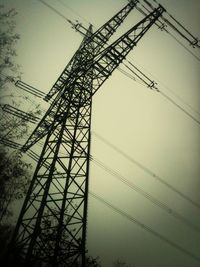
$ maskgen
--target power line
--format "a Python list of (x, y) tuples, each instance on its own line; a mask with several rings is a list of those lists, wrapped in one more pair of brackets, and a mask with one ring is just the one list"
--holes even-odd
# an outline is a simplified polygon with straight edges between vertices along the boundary
[[(136, 73), (136, 72), (126, 65), (125, 65), (128, 69), (136, 75), (146, 86), (152, 88), (156, 89), (156, 91), (160, 93), (166, 98), (173, 104), (182, 111), (193, 120), (199, 124), (200, 126), (200, 121), (197, 119), (185, 109), (183, 107), (176, 103), (176, 101), (171, 98), (164, 93), (154, 85), (158, 83), (156, 83), (150, 79), (143, 73), (139, 70), (139, 73), (142, 74), (142, 77)], [(130, 65), (138, 70), (138, 68), (133, 65), (130, 61), (127, 61)], [(145, 78), (146, 80), (143, 79)], [(149, 83), (150, 80), (150, 85)]]
[[(42, 0), (37, 0), (39, 1), (44, 4), (44, 5), (50, 9), (66, 21), (72, 26), (72, 28), (76, 29), (76, 30), (80, 27), (84, 28), (85, 29), (80, 23), (75, 23), (73, 22), (68, 18), (56, 9), (44, 1)], [(79, 31), (80, 33), (82, 32), (80, 31)]]
[(1, 71), (0, 76), (2, 76), (5, 80), (5, 82), (9, 81), (10, 82), (15, 82), (17, 78), (12, 76), (7, 75), (2, 72)]
[(154, 230), (148, 226), (144, 224), (132, 216), (115, 206), (98, 195), (97, 194), (90, 191), (91, 192), (89, 192), (91, 196), (115, 212), (128, 220), (133, 223), (140, 227), (146, 231), (150, 233), (157, 238), (166, 243), (172, 247), (178, 250), (184, 254), (190, 257), (199, 262), (200, 262), (200, 258), (191, 252), (187, 250), (175, 242), (169, 239), (163, 235)]
[(69, 20), (69, 19), (56, 9), (44, 1), (42, 0), (37, 0), (39, 1), (44, 4), (44, 5), (50, 9), (65, 20), (66, 21), (70, 23), (72, 22)]
[(23, 121), (23, 119), (19, 119), (17, 123), (15, 125), (11, 126), (8, 132), (1, 137), (0, 138), (2, 140), (3, 140), (11, 134), (16, 128), (20, 127)]
[[(200, 115), (200, 112), (198, 111), (181, 97), (177, 94), (171, 89), (167, 86), (161, 81), (157, 78), (159, 77), (157, 77), (148, 70), (142, 66), (137, 62), (134, 59), (134, 63), (135, 61), (139, 67), (140, 65), (140, 69), (141, 68), (147, 73), (151, 76), (155, 78), (157, 82), (159, 82), (163, 87), (164, 88), (170, 92), (171, 93), (185, 105), (191, 109), (191, 111), (192, 111), (198, 115)], [(133, 60), (132, 58), (131, 60)]]
[(192, 115), (182, 107), (178, 104), (171, 98), (161, 91), (160, 90), (160, 94), (173, 104), (179, 109), (192, 119), (194, 121), (200, 125), (200, 121), (198, 120)]
[(65, 7), (71, 11), (76, 15), (81, 18), (90, 25), (93, 25), (89, 22), (91, 21), (89, 21), (84, 17), (77, 12), (66, 4), (67, 3), (63, 3), (62, 0), (58, 0), (58, 2), (59, 2)]
[[(143, 83), (141, 82), (132, 75), (128, 73), (128, 72), (123, 69), (119, 67), (116, 69), (126, 76), (132, 80), (136, 82), (141, 85), (143, 85)], [(124, 65), (125, 65), (123, 62), (121, 63)]]
[(141, 163), (137, 161), (128, 155), (123, 151), (116, 146), (100, 135), (93, 131), (92, 132), (93, 136), (97, 137), (100, 140), (110, 147), (115, 151), (121, 155), (130, 162), (134, 164), (151, 176), (154, 179), (164, 185), (178, 195), (188, 202), (193, 205), (197, 208), (200, 209), (200, 204), (191, 199), (191, 198), (180, 191), (172, 185), (168, 183), (163, 179), (148, 168)]
[(114, 170), (107, 166), (99, 160), (92, 157), (92, 162), (93, 162), (111, 175), (119, 180), (131, 189), (133, 190), (144, 197), (157, 206), (166, 212), (170, 215), (177, 219), (195, 231), (199, 232), (200, 234), (200, 230), (199, 226), (196, 225), (191, 222), (186, 218), (180, 214), (176, 211), (171, 208), (164, 203), (154, 197), (148, 193), (140, 187), (131, 182), (125, 178), (120, 174)]
[(195, 54), (189, 49), (179, 40), (171, 33), (170, 32), (166, 32), (177, 42), (188, 52), (195, 58), (199, 61), (200, 61), (200, 57), (199, 57)]
[[(191, 114), (181, 106), (180, 105), (176, 103), (177, 102), (168, 96), (155, 86), (157, 83), (153, 81), (149, 78), (134, 65), (129, 61), (127, 61), (130, 65), (136, 69), (140, 74), (140, 75), (135, 72), (135, 71), (125, 64), (123, 63), (128, 69), (132, 72), (142, 81), (143, 85), (145, 84), (148, 87), (152, 89), (154, 88), (156, 91), (160, 93), (166, 98), (173, 104), (187, 115), (193, 120), (199, 124), (200, 124), (200, 121), (197, 119)], [(128, 77), (135, 81), (136, 81), (136, 79), (127, 73), (123, 73), (123, 72), (121, 69), (120, 71)], [(183, 101), (181, 97), (178, 98), (181, 100), (182, 100), (182, 102), (186, 104), (192, 109), (195, 111), (190, 105)], [(141, 74), (142, 76), (142, 77), (140, 76)], [(197, 110), (196, 113), (198, 113)]]

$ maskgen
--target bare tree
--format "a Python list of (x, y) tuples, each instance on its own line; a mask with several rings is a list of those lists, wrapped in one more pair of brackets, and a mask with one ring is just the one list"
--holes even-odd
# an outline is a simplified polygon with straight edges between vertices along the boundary
[(0, 22), (1, 26), (0, 31), (0, 48), (1, 52), (0, 61), (0, 94), (2, 98), (2, 94), (6, 91), (8, 81), (13, 79), (14, 78), (20, 78), (19, 65), (15, 63), (15, 58), (17, 54), (16, 51), (16, 44), (20, 37), (19, 34), (15, 33), (15, 29), (16, 25), (15, 21), (15, 17), (17, 13), (14, 9), (7, 10), (3, 7), (5, 6), (0, 5)]
[[(16, 21), (15, 23), (17, 12), (13, 9), (8, 10), (2, 5), (0, 5), (0, 48), (1, 52), (0, 57), (0, 222), (12, 214), (11, 210), (9, 208), (12, 201), (23, 197), (30, 180), (30, 176), (31, 164), (25, 162), (22, 153), (18, 150), (11, 149), (5, 146), (5, 140), (8, 140), (12, 142), (16, 142), (22, 138), (27, 136), (29, 126), (26, 120), (8, 114), (2, 109), (6, 101), (15, 107), (19, 108), (28, 97), (22, 95), (21, 98), (16, 98), (16, 88), (13, 83), (20, 78), (20, 66), (15, 62), (17, 54), (16, 51), (16, 45), (20, 38), (19, 34), (16, 33)], [(40, 114), (40, 110), (38, 106), (32, 114), (35, 115)]]

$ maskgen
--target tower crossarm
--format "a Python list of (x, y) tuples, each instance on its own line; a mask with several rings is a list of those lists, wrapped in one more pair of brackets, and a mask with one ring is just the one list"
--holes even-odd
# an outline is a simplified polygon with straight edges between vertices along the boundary
[(96, 57), (92, 67), (94, 71), (93, 90), (92, 95), (94, 95), (100, 87), (113, 72), (120, 64), (126, 57), (132, 49), (136, 46), (139, 41), (150, 28), (157, 20), (162, 14), (166, 10), (161, 6), (160, 6), (152, 12), (146, 17), (134, 26), (118, 39), (113, 43), (109, 46)]
[[(57, 99), (61, 98), (65, 98), (65, 94), (69, 91), (69, 85), (76, 83), (79, 90), (82, 90), (81, 86), (81, 82), (84, 76), (88, 72), (89, 72), (92, 68), (94, 72), (93, 77), (93, 86), (92, 95), (94, 95), (101, 86), (126, 57), (132, 49), (136, 46), (139, 41), (150, 28), (155, 23), (165, 10), (161, 5), (157, 8), (142, 20), (130, 29), (113, 43), (106, 48), (97, 55), (96, 56), (90, 66), (90, 63), (88, 67), (84, 72), (80, 69), (74, 72), (67, 81), (68, 88), (63, 90), (57, 97)], [(82, 104), (83, 105), (89, 99), (85, 99)]]
[[(181, 37), (182, 38), (186, 41), (188, 42), (188, 44), (194, 48), (200, 48), (200, 42), (199, 38), (196, 37), (184, 26), (174, 17), (166, 11), (166, 13), (167, 17), (161, 16), (161, 17), (157, 22), (156, 24), (160, 30), (165, 32), (173, 36), (171, 32), (171, 31), (177, 34), (177, 37)], [(155, 6), (151, 4), (148, 0), (143, 0), (144, 4), (141, 5), (141, 7), (136, 7), (137, 10), (145, 16), (151, 12), (155, 7)], [(155, 0), (153, 1), (157, 4), (159, 3)]]
[[(77, 93), (84, 89), (82, 86), (82, 80), (89, 71), (93, 70), (93, 89), (91, 94), (88, 99), (88, 93), (86, 98), (82, 98), (82, 106), (92, 97), (113, 72), (120, 64), (125, 58), (132, 49), (136, 46), (139, 41), (161, 15), (165, 11), (163, 7), (159, 5), (159, 7), (149, 14), (149, 15), (134, 26), (118, 39), (104, 50), (97, 55), (92, 64), (88, 66), (84, 73), (82, 71), (76, 72), (72, 75), (71, 79), (68, 79), (67, 83), (68, 85), (67, 89), (63, 89), (57, 96), (47, 112), (42, 119), (23, 147), (23, 150), (26, 151), (33, 145), (42, 138), (50, 131), (53, 131), (56, 125), (52, 126), (52, 122), (65, 110), (68, 104), (66, 97), (70, 89), (70, 85), (73, 88), (76, 83)], [(74, 105), (74, 111), (71, 108), (71, 112), (69, 115), (73, 119), (73, 113), (76, 110), (76, 105)], [(59, 113), (57, 113), (59, 105), (63, 109), (59, 109)]]
[(40, 118), (35, 116), (29, 112), (28, 114), (28, 112), (24, 112), (24, 111), (17, 108), (8, 104), (4, 104), (6, 105), (3, 105), (2, 110), (10, 114), (22, 119), (22, 120), (31, 122), (32, 123), (36, 123), (39, 119)]
[[(97, 55), (94, 59), (92, 64), (88, 68), (85, 73), (81, 71), (74, 73), (74, 79), (72, 74), (71, 80), (72, 84), (76, 82), (77, 86), (81, 91), (81, 81), (86, 73), (92, 69), (94, 70), (93, 79), (93, 86), (92, 95), (94, 95), (101, 86), (126, 57), (132, 49), (136, 46), (139, 41), (150, 28), (155, 23), (165, 10), (162, 6), (160, 6), (157, 8), (142, 20), (130, 29), (113, 43)], [(68, 92), (69, 88), (67, 90), (63, 90), (59, 97), (64, 98), (66, 93)], [(82, 105), (88, 101), (87, 97), (82, 103)]]
[(58, 92), (65, 86), (65, 82), (68, 76), (80, 65), (78, 64), (81, 53), (82, 55), (83, 50), (87, 49), (91, 42), (95, 43), (94, 44), (94, 54), (97, 54), (103, 47), (114, 33), (117, 29), (122, 23), (131, 11), (137, 4), (139, 0), (129, 0), (128, 4), (124, 7), (118, 12), (102, 26), (95, 32), (89, 36), (87, 34), (87, 41), (85, 40), (82, 42), (79, 48), (69, 62), (49, 92), (45, 97), (44, 100), (48, 101)]

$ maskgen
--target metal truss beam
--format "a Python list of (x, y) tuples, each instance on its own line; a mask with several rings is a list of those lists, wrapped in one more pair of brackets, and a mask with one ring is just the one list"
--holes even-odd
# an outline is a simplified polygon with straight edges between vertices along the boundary
[(19, 149), (21, 148), (21, 145), (20, 144), (13, 141), (9, 140), (5, 138), (1, 139), (0, 140), (0, 144), (10, 147), (10, 148)]
[(71, 75), (74, 70), (75, 69), (79, 67), (79, 60), (80, 56), (83, 52), (83, 50), (86, 50), (88, 45), (92, 42), (94, 43), (94, 54), (97, 54), (104, 46), (117, 29), (122, 23), (128, 15), (137, 4), (139, 0), (130, 0), (129, 3), (118, 12), (102, 26), (95, 32), (89, 36), (88, 34), (87, 36), (87, 40), (84, 40), (81, 44), (79, 48), (74, 55), (68, 64), (55, 83), (49, 92), (45, 97), (44, 100), (48, 101), (55, 95), (64, 87), (66, 83), (66, 79)]
[(15, 82), (15, 86), (16, 86), (21, 89), (37, 97), (41, 98), (45, 97), (45, 93), (24, 82), (20, 80), (18, 80)]
[(28, 121), (32, 123), (34, 123), (38, 122), (39, 119), (40, 118), (35, 116), (30, 113), (25, 112), (15, 107), (8, 104), (6, 104), (2, 106), (2, 110), (10, 114), (20, 118), (26, 121)]

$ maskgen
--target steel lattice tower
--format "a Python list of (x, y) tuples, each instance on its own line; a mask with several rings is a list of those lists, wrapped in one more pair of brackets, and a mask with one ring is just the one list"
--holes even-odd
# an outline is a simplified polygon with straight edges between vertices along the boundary
[(97, 31), (92, 34), (92, 26), (90, 26), (79, 48), (45, 99), (55, 97), (50, 107), (22, 149), (27, 150), (39, 140), (46, 136), (43, 148), (17, 223), (10, 249), (13, 249), (14, 244), (22, 249), (26, 265), (38, 262), (38, 266), (68, 266), (72, 267), (85, 266), (87, 206), (88, 200), (88, 186), (90, 151), (90, 138), (92, 97), (95, 93), (118, 66), (148, 30), (162, 14), (164, 9), (160, 6), (138, 23), (105, 49), (102, 48), (130, 12), (137, 5), (138, 0), (131, 0), (127, 5)]

